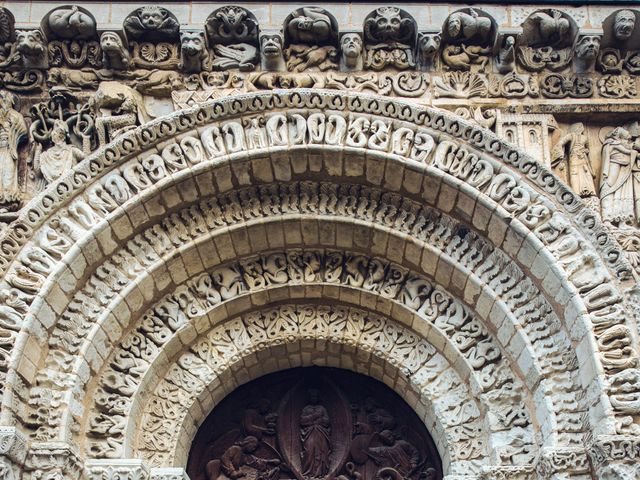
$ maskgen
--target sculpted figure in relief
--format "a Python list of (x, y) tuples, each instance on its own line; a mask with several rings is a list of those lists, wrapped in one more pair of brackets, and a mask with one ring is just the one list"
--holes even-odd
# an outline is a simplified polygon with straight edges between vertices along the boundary
[(58, 38), (67, 39), (86, 39), (90, 38), (95, 34), (96, 28), (96, 22), (91, 16), (81, 11), (75, 5), (70, 7), (60, 8), (52, 12), (49, 16), (48, 21), (48, 25), (50, 29)]
[(621, 10), (616, 15), (614, 19), (613, 31), (616, 39), (623, 42), (628, 40), (632, 35), (635, 29), (636, 19), (635, 13), (631, 10)]
[(209, 60), (209, 52), (206, 46), (205, 34), (204, 31), (194, 32), (181, 32), (181, 59), (180, 68), (186, 72), (191, 73), (197, 73), (205, 69)]
[(123, 27), (129, 39), (151, 42), (167, 42), (176, 41), (179, 36), (179, 24), (175, 17), (166, 9), (156, 5), (147, 5), (136, 10), (125, 19)]
[(442, 39), (441, 34), (437, 34), (419, 33), (418, 35), (417, 60), (422, 70), (427, 70), (433, 68), (437, 54), (440, 48)]
[(574, 51), (575, 53), (575, 61), (576, 71), (581, 72), (586, 72), (594, 65), (600, 49), (601, 40), (599, 36), (591, 35), (586, 35), (579, 38), (575, 45)]
[(266, 71), (281, 71), (285, 70), (284, 65), (282, 36), (276, 34), (274, 35), (263, 35), (260, 40), (261, 48), (262, 69)]
[(44, 152), (42, 152), (42, 144), (37, 142), (34, 160), (34, 169), (40, 172), (47, 183), (51, 183), (60, 177), (64, 173), (68, 171), (78, 162), (84, 158), (83, 152), (76, 147), (67, 143), (68, 137), (68, 127), (65, 121), (60, 120), (56, 120), (52, 128), (51, 139), (53, 146)]
[(585, 128), (583, 123), (575, 123), (569, 127), (568, 133), (561, 137), (553, 148), (551, 166), (559, 171), (560, 176), (568, 183), (577, 194), (583, 197), (587, 197), (596, 195), (596, 191), (594, 182), (595, 174), (589, 159), (589, 155), (588, 140), (585, 134)]
[(634, 178), (634, 172), (636, 177), (640, 177), (640, 167), (638, 163), (638, 152), (634, 148), (629, 131), (622, 127), (616, 127), (607, 137), (604, 143), (602, 154), (603, 161), (600, 194), (602, 214), (603, 220), (620, 226), (632, 225), (636, 218), (635, 203), (636, 196), (640, 198), (640, 178)]
[(257, 438), (253, 436), (247, 436), (236, 444), (228, 448), (219, 460), (218, 459), (210, 461), (206, 466), (206, 472), (208, 480), (219, 480), (228, 479), (235, 480), (239, 479), (246, 480), (269, 480), (277, 478), (279, 471), (278, 465), (280, 461), (276, 459), (263, 459), (255, 455), (260, 443)]
[(115, 32), (106, 31), (100, 36), (100, 44), (103, 54), (103, 65), (105, 69), (122, 70), (130, 69), (133, 64), (130, 54), (119, 35)]
[(315, 389), (309, 389), (309, 402), (302, 410), (300, 417), (300, 433), (303, 446), (302, 461), (302, 472), (305, 478), (322, 478), (328, 473), (329, 467), (329, 457), (331, 452), (330, 435), (330, 423), (329, 416), (325, 407), (319, 403), (319, 392)]
[(468, 13), (461, 11), (456, 12), (451, 15), (447, 21), (445, 27), (447, 36), (452, 40), (468, 41), (474, 39), (482, 43), (488, 42), (491, 33), (492, 23), (490, 18), (486, 17), (480, 16), (476, 10), (470, 8)]
[(20, 190), (18, 182), (18, 147), (27, 137), (27, 130), (25, 122), (22, 115), (13, 108), (14, 102), (14, 98), (11, 93), (4, 91), (0, 91), (0, 204), (12, 203), (20, 200)]
[(291, 16), (285, 27), (285, 31), (287, 38), (289, 44), (324, 45), (333, 43), (337, 37), (337, 24), (323, 8), (317, 7), (304, 7), (294, 11)]

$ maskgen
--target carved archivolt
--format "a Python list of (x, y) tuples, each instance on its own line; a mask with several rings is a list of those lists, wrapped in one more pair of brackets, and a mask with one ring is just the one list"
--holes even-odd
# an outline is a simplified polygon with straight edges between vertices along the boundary
[[(164, 252), (194, 255), (193, 240), (234, 224), (286, 214), (294, 216), (338, 215), (357, 219), (365, 230), (383, 229), (423, 241), (446, 253), (434, 276), (481, 313), (486, 322), (498, 315), (514, 326), (515, 336), (533, 345), (531, 373), (525, 384), (535, 386), (541, 373), (540, 392), (548, 391), (553, 411), (570, 411), (552, 435), (573, 446), (583, 442), (583, 407), (576, 392), (587, 387), (575, 383), (577, 364), (584, 363), (599, 389), (611, 395), (611, 405), (605, 405), (599, 432), (635, 433), (637, 412), (626, 400), (639, 390), (623, 378), (632, 378), (637, 360), (626, 318), (627, 313), (611, 271), (623, 278), (630, 268), (593, 213), (543, 167), (481, 129), (443, 113), (370, 97), (299, 91), (287, 93), (254, 95), (216, 102), (147, 124), (121, 137), (81, 163), (30, 204), (3, 237), (4, 296), (1, 315), (8, 334), (7, 359), (15, 342), (19, 345), (4, 369), (10, 368), (4, 406), (45, 440), (67, 423), (73, 432), (78, 400), (74, 385), (85, 385), (105, 360), (88, 352), (111, 352), (122, 335), (88, 320), (102, 316), (113, 325), (166, 291), (168, 284), (145, 290), (151, 265), (166, 263), (171, 281), (178, 285), (188, 278)], [(351, 174), (362, 183), (382, 183), (384, 168), (390, 169), (380, 190), (356, 184), (333, 185), (292, 182), (324, 152), (368, 161), (366, 169), (349, 171), (358, 162), (336, 165), (323, 158), (322, 165), (329, 175)], [(465, 288), (456, 285), (451, 270), (483, 279), (491, 293), (484, 308), (477, 300), (481, 290), (465, 299)], [(265, 278), (265, 263), (256, 262), (257, 277), (245, 278), (246, 265), (238, 263), (241, 284), (250, 292), (278, 279), (278, 271)], [(387, 287), (400, 304), (399, 294), (408, 282), (407, 266), (398, 267), (398, 282)], [(423, 207), (426, 201), (468, 224), (456, 227)], [(226, 191), (251, 183), (254, 187), (211, 198), (205, 206), (193, 203), (204, 192)], [(420, 181), (417, 188), (393, 181), (396, 167), (401, 176), (411, 171)], [(255, 162), (266, 157), (274, 163), (267, 170), (244, 170), (247, 159)], [(230, 295), (241, 293), (212, 279), (212, 295)], [(33, 345), (32, 369), (20, 353), (26, 343)], [(419, 185), (435, 178), (439, 196)], [(583, 342), (576, 361), (570, 342)], [(153, 217), (167, 217), (144, 232)], [(298, 150), (289, 162), (278, 154)], [(65, 409), (38, 409), (44, 405), (65, 405)], [(171, 211), (179, 202), (186, 206), (181, 214)], [(34, 345), (48, 337), (51, 332), (48, 348)], [(395, 271), (387, 260), (379, 272)], [(450, 257), (458, 265), (445, 274)], [(384, 298), (383, 282), (373, 290)], [(304, 159), (304, 168), (297, 170), (295, 159)], [(591, 349), (595, 342), (600, 353), (598, 360)], [(477, 331), (489, 333), (479, 320)], [(462, 357), (473, 364), (461, 345)], [(77, 261), (86, 263), (76, 274)], [(504, 348), (493, 342), (492, 352)]]

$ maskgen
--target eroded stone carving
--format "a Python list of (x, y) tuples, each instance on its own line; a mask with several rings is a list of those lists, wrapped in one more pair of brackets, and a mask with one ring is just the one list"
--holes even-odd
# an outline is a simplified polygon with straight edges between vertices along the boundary
[(414, 19), (406, 12), (396, 7), (379, 7), (367, 17), (364, 22), (365, 58), (364, 64), (367, 69), (381, 70), (387, 67), (393, 67), (402, 70), (415, 66), (413, 52), (417, 34), (417, 27)]
[(27, 128), (23, 117), (14, 107), (15, 97), (7, 91), (0, 91), (0, 208), (5, 210), (17, 208), (21, 199), (21, 191), (18, 178), (19, 162), (18, 148), (27, 140)]
[(555, 168), (561, 178), (568, 183), (577, 194), (583, 197), (589, 197), (597, 195), (594, 182), (595, 176), (595, 172), (591, 164), (589, 156), (589, 148), (584, 125), (581, 123), (577, 123), (570, 126), (567, 133), (560, 138), (554, 146), (551, 156), (551, 166)]
[(125, 32), (128, 38), (132, 40), (155, 43), (160, 42), (174, 42), (178, 40), (179, 34), (179, 24), (175, 16), (169, 11), (162, 7), (154, 5), (149, 5), (137, 9), (130, 14), (125, 20), (123, 26)]
[(259, 38), (258, 22), (253, 14), (242, 7), (226, 6), (216, 10), (208, 17), (205, 25), (209, 43), (214, 50), (213, 69), (223, 70), (233, 68), (238, 68), (242, 71), (253, 70), (258, 62)]

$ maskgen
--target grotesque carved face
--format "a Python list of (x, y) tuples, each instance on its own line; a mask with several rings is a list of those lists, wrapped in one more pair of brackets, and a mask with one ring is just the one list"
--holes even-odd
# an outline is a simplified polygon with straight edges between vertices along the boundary
[(261, 52), (265, 57), (270, 58), (276, 58), (282, 55), (282, 41), (279, 35), (264, 35), (261, 40)]
[(181, 36), (181, 50), (189, 55), (196, 55), (204, 50), (204, 43), (205, 41), (203, 32), (183, 32)]
[(160, 7), (154, 6), (143, 7), (140, 13), (140, 18), (141, 22), (145, 29), (152, 30), (158, 29), (161, 25), (166, 16), (165, 12)]
[(44, 40), (41, 33), (37, 30), (30, 30), (26, 31), (17, 31), (17, 50), (22, 53), (28, 56), (36, 56), (44, 52)]
[(600, 38), (596, 36), (583, 36), (578, 42), (575, 49), (577, 58), (593, 60), (598, 54), (600, 46)]
[(363, 47), (363, 43), (361, 38), (359, 34), (353, 33), (343, 35), (341, 42), (341, 49), (343, 53), (346, 57), (355, 58), (360, 56), (362, 52)]
[(110, 52), (116, 51), (120, 51), (123, 47), (122, 42), (119, 36), (114, 32), (104, 32), (101, 36), (100, 41), (100, 45), (102, 50)]
[(419, 36), (418, 45), (419, 51), (422, 55), (429, 56), (435, 54), (439, 50), (441, 43), (441, 34), (429, 34), (421, 33)]
[(614, 34), (616, 39), (624, 41), (630, 38), (635, 28), (636, 18), (635, 13), (630, 10), (622, 10), (617, 13), (614, 20)]
[(378, 15), (376, 19), (376, 26), (379, 33), (386, 38), (392, 38), (398, 36), (402, 24), (399, 9), (392, 7), (387, 7), (385, 8), (379, 8), (377, 11)]

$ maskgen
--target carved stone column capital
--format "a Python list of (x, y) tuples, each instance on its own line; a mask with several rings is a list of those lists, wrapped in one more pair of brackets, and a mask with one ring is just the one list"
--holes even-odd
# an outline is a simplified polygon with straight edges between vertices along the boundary
[[(85, 464), (85, 478), (88, 480), (102, 480), (107, 479), (130, 480), (149, 480), (150, 476), (148, 469), (141, 459), (108, 459), (106, 460), (88, 460)], [(157, 477), (164, 479), (173, 477)]]
[(188, 475), (184, 468), (152, 468), (150, 480), (190, 480)]
[(80, 478), (81, 472), (81, 462), (80, 458), (73, 447), (66, 443), (62, 442), (43, 442), (32, 444), (27, 456), (25, 464), (23, 480), (75, 480)]
[(530, 480), (535, 473), (535, 468), (530, 465), (525, 465), (523, 466), (490, 466), (482, 468), (482, 472), (479, 478), (481, 480)]
[(588, 474), (591, 470), (588, 455), (584, 448), (560, 447), (556, 448), (545, 448), (540, 451), (536, 463), (536, 470), (539, 478), (544, 479), (552, 479), (559, 475), (573, 475)]
[(26, 438), (14, 427), (2, 426), (0, 429), (0, 478), (4, 479), (19, 478), (19, 473), (25, 461), (27, 450), (27, 445)]
[(640, 474), (640, 438), (633, 436), (601, 436), (596, 438), (589, 449), (589, 453), (596, 477), (602, 480), (635, 480)]

